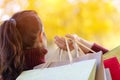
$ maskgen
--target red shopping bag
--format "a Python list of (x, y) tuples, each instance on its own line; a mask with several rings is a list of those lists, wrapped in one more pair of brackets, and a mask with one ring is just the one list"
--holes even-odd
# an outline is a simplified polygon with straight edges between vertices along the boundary
[(120, 80), (120, 65), (117, 58), (116, 57), (112, 57), (112, 58), (104, 60), (104, 64), (105, 68), (109, 68), (110, 69), (111, 77), (112, 75), (112, 80)]

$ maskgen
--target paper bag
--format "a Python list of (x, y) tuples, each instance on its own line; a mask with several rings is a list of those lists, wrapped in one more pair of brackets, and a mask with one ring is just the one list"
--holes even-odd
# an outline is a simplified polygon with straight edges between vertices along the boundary
[(96, 60), (94, 59), (90, 60), (88, 60), (74, 63), (70, 64), (57, 67), (47, 68), (42, 69), (38, 69), (27, 71), (22, 72), (22, 74), (15, 80), (95, 80), (96, 64)]
[(111, 75), (112, 79), (113, 80), (120, 80), (120, 65), (116, 57), (114, 57), (104, 60), (104, 62), (105, 68), (109, 68), (110, 70)]
[[(82, 56), (78, 58), (75, 58), (74, 57), (73, 62), (86, 61), (84, 60), (96, 59), (97, 66), (96, 77), (95, 75), (95, 80), (105, 80), (104, 72), (104, 68), (102, 56), (102, 52), (101, 51), (99, 52), (92, 54), (94, 53), (92, 53)], [(69, 61), (65, 61), (63, 62), (52, 62), (46, 67), (54, 67), (68, 64), (71, 63)], [(42, 67), (43, 65), (44, 64), (36, 66), (35, 65), (34, 69), (37, 69)]]
[(108, 59), (113, 57), (117, 57), (117, 58), (120, 62), (120, 46), (117, 47), (104, 54), (103, 57), (104, 59)]
[[(75, 54), (77, 54), (77, 58), (72, 59), (74, 58), (72, 58), (68, 43), (67, 39), (65, 39), (66, 43), (67, 52), (68, 52), (69, 61), (54, 62), (53, 61), (50, 63), (48, 63), (50, 64), (45, 67), (52, 67), (68, 64), (70, 61), (70, 63), (73, 62), (77, 62), (86, 60), (95, 59), (96, 59), (97, 63), (97, 69), (96, 73), (95, 80), (105, 80), (104, 71), (104, 69), (102, 57), (102, 52), (99, 52), (97, 53), (89, 48), (78, 41), (76, 40), (71, 40), (73, 41), (73, 45), (75, 50)], [(94, 53), (90, 53), (86, 55), (84, 53), (80, 48), (79, 45), (80, 45), (92, 52)], [(37, 68), (41, 68), (41, 66), (36, 66), (38, 67), (34, 67)]]

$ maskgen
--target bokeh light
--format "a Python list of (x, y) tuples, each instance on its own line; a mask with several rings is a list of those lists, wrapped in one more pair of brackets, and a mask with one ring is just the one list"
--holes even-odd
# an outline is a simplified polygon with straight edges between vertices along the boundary
[(120, 1), (118, 0), (0, 0), (0, 22), (5, 21), (3, 20), (9, 19), (12, 14), (18, 11), (28, 9), (36, 10), (38, 13), (44, 24), (48, 40), (49, 45), (50, 44), (55, 40), (53, 40), (55, 35), (63, 36), (68, 33), (75, 33), (84, 38), (92, 42), (95, 42), (109, 49), (112, 49), (117, 46), (120, 45), (120, 5)]

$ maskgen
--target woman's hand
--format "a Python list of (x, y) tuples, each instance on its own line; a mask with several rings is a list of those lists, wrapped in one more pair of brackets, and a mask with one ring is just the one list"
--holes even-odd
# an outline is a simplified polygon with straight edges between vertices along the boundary
[[(64, 37), (55, 36), (55, 42), (59, 48), (64, 49), (62, 50), (67, 50), (65, 39)], [(70, 50), (73, 50), (74, 49), (72, 41), (69, 39), (68, 38), (68, 43)]]

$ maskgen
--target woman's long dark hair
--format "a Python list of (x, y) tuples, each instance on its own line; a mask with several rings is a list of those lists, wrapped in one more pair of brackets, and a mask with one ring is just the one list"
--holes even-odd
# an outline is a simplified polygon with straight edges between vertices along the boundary
[[(35, 28), (32, 26), (37, 26), (37, 22), (35, 23), (34, 21), (33, 23), (29, 22), (29, 16), (26, 18), (24, 18), (28, 15), (32, 16), (37, 14), (35, 12), (30, 10), (31, 11), (27, 10), (29, 11), (25, 11), (19, 12), (13, 15), (11, 19), (9, 20), (4, 21), (2, 25), (0, 27), (0, 75), (2, 76), (2, 80), (15, 80), (21, 72), (25, 69), (24, 67), (25, 63), (23, 51), (24, 46), (27, 47), (25, 46), (29, 46), (32, 47), (34, 43), (36, 38), (37, 38), (36, 34), (35, 36), (31, 34), (30, 33), (30, 37), (28, 33), (28, 36), (24, 34), (24, 35), (22, 33), (26, 32), (28, 31), (24, 31), (29, 29), (28, 27), (33, 28), (33, 32), (37, 34), (37, 32), (40, 30), (37, 28)], [(26, 37), (25, 38), (25, 40), (24, 38), (23, 40), (24, 36), (26, 36), (28, 37), (29, 41), (25, 41), (26, 39)], [(27, 19), (28, 23), (23, 20)], [(32, 24), (34, 25), (30, 25), (30, 23)], [(23, 32), (22, 31), (23, 29)]]
[(15, 80), (16, 77), (20, 74), (23, 69), (24, 58), (22, 52), (23, 48), (22, 50), (22, 44), (23, 46), (20, 34), (16, 27), (16, 21), (13, 19), (12, 19), (5, 21), (0, 27), (0, 70), (3, 80)]

